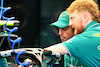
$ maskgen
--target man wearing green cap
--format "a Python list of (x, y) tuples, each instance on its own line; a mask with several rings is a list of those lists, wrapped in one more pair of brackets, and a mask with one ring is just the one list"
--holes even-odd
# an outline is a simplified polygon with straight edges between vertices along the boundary
[(59, 34), (62, 41), (65, 41), (74, 36), (74, 31), (71, 27), (70, 25), (69, 27), (69, 16), (66, 11), (63, 11), (60, 15), (58, 19), (59, 20), (54, 23), (50, 24), (50, 26), (54, 26), (58, 27), (59, 31)]
[(94, 0), (76, 0), (74, 1), (73, 1), (71, 5), (67, 8), (67, 13), (71, 14), (70, 15), (70, 19), (69, 26), (71, 26), (77, 31), (77, 35), (74, 36), (68, 40), (61, 43), (56, 44), (46, 48), (44, 48), (45, 50), (56, 52), (62, 55), (64, 54), (68, 54), (68, 53), (73, 56), (74, 56), (79, 59), (82, 63), (84, 67), (100, 67), (100, 11), (98, 5), (99, 4), (96, 4)]
[[(59, 31), (59, 34), (62, 42), (67, 40), (73, 37), (74, 35), (74, 29), (70, 26), (69, 25), (69, 16), (66, 11), (63, 11), (60, 15), (58, 19), (59, 20), (49, 25), (51, 26), (55, 26), (58, 27)], [(66, 54), (64, 56), (64, 67), (70, 67), (71, 65), (79, 67), (77, 66), (80, 66), (81, 67), (82, 65), (80, 61), (76, 58), (74, 56), (70, 56)]]

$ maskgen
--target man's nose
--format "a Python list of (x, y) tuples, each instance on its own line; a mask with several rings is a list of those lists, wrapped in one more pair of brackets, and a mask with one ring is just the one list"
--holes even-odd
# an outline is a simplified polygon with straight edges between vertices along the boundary
[(59, 29), (59, 35), (63, 34), (62, 33), (62, 29)]
[(70, 19), (69, 24), (69, 26), (72, 26), (72, 21)]

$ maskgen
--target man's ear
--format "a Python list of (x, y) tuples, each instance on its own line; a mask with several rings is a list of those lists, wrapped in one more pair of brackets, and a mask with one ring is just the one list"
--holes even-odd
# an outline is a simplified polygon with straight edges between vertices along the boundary
[(82, 19), (83, 23), (87, 23), (89, 19), (88, 15), (85, 14)]

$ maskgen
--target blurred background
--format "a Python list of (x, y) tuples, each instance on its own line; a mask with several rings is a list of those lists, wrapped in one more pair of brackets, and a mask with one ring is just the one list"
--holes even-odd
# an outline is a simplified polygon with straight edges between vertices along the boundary
[(56, 21), (57, 21), (57, 19), (59, 15), (62, 11), (66, 10), (66, 9), (70, 4), (73, 0), (4, 0), (4, 7), (11, 7), (11, 10), (7, 11), (4, 16), (9, 17), (13, 16), (13, 18), (14, 16), (16, 21), (17, 19), (20, 23), (18, 31), (14, 34), (16, 34), (21, 37), (22, 37), (22, 39), (20, 47), (41, 47), (43, 48), (50, 45), (60, 42), (59, 35), (58, 36), (58, 31), (56, 29), (52, 29), (52, 27), (50, 27), (50, 24)]
[[(6, 17), (13, 17), (11, 16), (15, 17), (15, 20), (18, 20), (20, 23), (18, 31), (14, 34), (16, 34), (21, 37), (22, 37), (22, 39), (20, 47), (41, 47), (43, 48), (50, 45), (55, 44), (61, 41), (60, 40), (58, 33), (58, 30), (54, 29), (56, 28), (50, 27), (50, 24), (56, 21), (57, 21), (59, 15), (62, 11), (66, 10), (66, 8), (75, 0), (4, 0), (4, 7), (11, 7), (11, 10), (7, 11), (4, 15)], [(99, 0), (94, 0), (98, 3), (99, 3)]]
[[(11, 10), (7, 11), (4, 15), (4, 16), (9, 17), (15, 17), (15, 20), (18, 20), (20, 23), (18, 31), (14, 33), (20, 37), (22, 37), (22, 41), (20, 43), (20, 47), (39, 47), (43, 48), (59, 42), (61, 42), (61, 41), (58, 34), (58, 30), (56, 28), (50, 27), (50, 24), (56, 21), (57, 21), (58, 17), (62, 11), (66, 10), (66, 8), (75, 0), (4, 0), (4, 7), (11, 7)], [(63, 58), (60, 63), (60, 66), (57, 67), (63, 67)], [(100, 0), (95, 0), (99, 5), (100, 1)]]

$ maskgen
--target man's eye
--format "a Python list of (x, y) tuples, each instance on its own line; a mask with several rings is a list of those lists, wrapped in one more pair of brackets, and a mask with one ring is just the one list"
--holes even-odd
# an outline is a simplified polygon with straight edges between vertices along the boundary
[(69, 19), (73, 20), (75, 18), (72, 17)]
[(63, 28), (63, 30), (67, 30), (69, 28)]
[(71, 19), (73, 19), (72, 17)]

